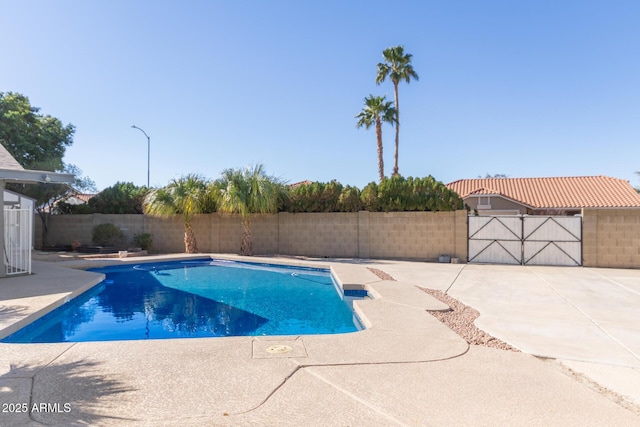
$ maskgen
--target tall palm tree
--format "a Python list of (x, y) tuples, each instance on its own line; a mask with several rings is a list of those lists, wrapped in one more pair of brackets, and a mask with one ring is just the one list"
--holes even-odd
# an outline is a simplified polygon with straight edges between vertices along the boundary
[(259, 213), (276, 213), (282, 195), (285, 190), (279, 179), (267, 175), (262, 164), (242, 169), (228, 169), (222, 172), (222, 177), (214, 183), (219, 192), (218, 211), (225, 213), (240, 213), (242, 220), (243, 230), (241, 244), (241, 254), (248, 256), (253, 255), (253, 250), (251, 234), (251, 226), (252, 214)]
[(408, 84), (413, 79), (420, 80), (411, 63), (412, 54), (404, 54), (404, 47), (400, 45), (384, 49), (383, 54), (384, 62), (377, 64), (377, 71), (376, 84), (381, 84), (388, 76), (394, 85), (394, 95), (396, 114), (395, 119), (396, 123), (395, 148), (393, 175), (398, 175), (399, 128), (400, 128), (399, 112), (398, 83), (403, 80)]
[(382, 181), (384, 177), (383, 144), (382, 143), (382, 122), (394, 124), (395, 120), (396, 110), (393, 106), (393, 101), (386, 101), (386, 96), (376, 96), (372, 95), (364, 99), (365, 106), (361, 112), (355, 116), (358, 120), (356, 127), (360, 128), (364, 125), (367, 130), (375, 123), (377, 143), (379, 180)]
[(214, 212), (216, 196), (209, 185), (207, 180), (196, 174), (189, 174), (178, 179), (174, 179), (165, 187), (152, 190), (145, 198), (143, 207), (144, 213), (152, 216), (167, 217), (178, 214), (183, 216), (184, 224), (184, 240), (186, 253), (198, 253), (196, 238), (191, 225), (192, 217), (197, 214)]

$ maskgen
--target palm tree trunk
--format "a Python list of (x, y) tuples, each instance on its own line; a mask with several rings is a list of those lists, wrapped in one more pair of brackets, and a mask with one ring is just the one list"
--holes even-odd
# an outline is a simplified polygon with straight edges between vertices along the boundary
[(399, 174), (398, 162), (399, 140), (399, 132), (400, 124), (399, 115), (400, 107), (399, 109), (398, 88), (398, 82), (394, 82), (394, 90), (396, 113), (396, 123), (395, 144), (394, 165), (393, 172), (392, 176), (395, 176)]
[(379, 175), (380, 183), (384, 178), (384, 165), (383, 154), (382, 131), (381, 122), (378, 116), (376, 119), (376, 133), (377, 141), (378, 163)]
[(245, 256), (253, 256), (252, 246), (251, 231), (250, 226), (251, 222), (250, 218), (243, 218), (242, 223), (243, 231), (241, 243), (241, 254)]
[(196, 242), (196, 238), (190, 223), (185, 223), (184, 239), (185, 247), (185, 253), (189, 254), (198, 252), (198, 250)]

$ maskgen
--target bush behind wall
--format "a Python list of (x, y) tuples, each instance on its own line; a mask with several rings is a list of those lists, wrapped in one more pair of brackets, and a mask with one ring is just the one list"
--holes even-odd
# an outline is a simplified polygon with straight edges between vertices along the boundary
[[(430, 176), (420, 178), (398, 176), (383, 179), (380, 183), (371, 182), (361, 190), (352, 186), (344, 186), (335, 180), (327, 183), (319, 182), (305, 183), (289, 188), (288, 195), (283, 197), (279, 204), (279, 211), (295, 213), (328, 212), (356, 212), (362, 210), (373, 212), (432, 211), (450, 211), (464, 208), (464, 203), (457, 194), (449, 189), (441, 182)], [(143, 187), (136, 187), (129, 183), (118, 183), (89, 201), (94, 213), (141, 213), (141, 198), (148, 190)], [(76, 208), (65, 213), (91, 213), (78, 211)]]

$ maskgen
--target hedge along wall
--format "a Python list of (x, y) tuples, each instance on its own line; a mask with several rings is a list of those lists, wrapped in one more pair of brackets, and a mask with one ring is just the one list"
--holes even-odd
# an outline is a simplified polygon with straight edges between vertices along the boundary
[(640, 268), (640, 209), (583, 209), (583, 266), (588, 267), (635, 268)]
[[(408, 212), (372, 213), (363, 211), (355, 213), (282, 213), (271, 215), (255, 215), (252, 224), (252, 235), (255, 255), (268, 254), (366, 258), (395, 258), (425, 260), (435, 260), (443, 253), (464, 261), (467, 256), (467, 211), (443, 212)], [(160, 253), (184, 252), (183, 225), (181, 216), (162, 219), (141, 215), (53, 215), (49, 217), (49, 244), (71, 244), (75, 239), (84, 244), (91, 244), (92, 229), (96, 225), (110, 222), (122, 228), (130, 243), (135, 234), (151, 233), (153, 237), (153, 252)], [(197, 216), (192, 221), (199, 251), (211, 253), (239, 253), (242, 229), (239, 215), (206, 214)], [(40, 218), (36, 217), (36, 248), (42, 247)]]

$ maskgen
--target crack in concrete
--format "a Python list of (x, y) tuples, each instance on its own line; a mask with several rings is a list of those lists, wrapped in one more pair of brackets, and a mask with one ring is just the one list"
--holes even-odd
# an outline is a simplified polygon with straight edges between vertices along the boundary
[[(465, 350), (459, 354), (452, 356), (430, 360), (397, 362), (378, 362), (356, 363), (315, 364), (311, 364), (307, 365), (301, 364), (295, 359), (290, 359), (298, 365), (288, 375), (259, 403), (253, 407), (240, 412), (229, 413), (225, 412), (227, 416), (243, 415), (256, 410), (264, 405), (299, 371), (304, 370), (341, 392), (353, 398), (357, 401), (364, 404), (379, 413), (380, 411), (364, 400), (343, 389), (339, 386), (315, 374), (311, 370), (312, 368), (325, 367), (369, 366), (399, 365), (418, 364), (445, 361), (461, 357), (467, 354), (471, 346), (467, 343)], [(390, 418), (391, 421), (398, 422), (400, 426), (406, 425), (394, 419)]]
[(57, 360), (72, 348), (76, 346), (78, 343), (73, 343), (57, 355), (53, 357), (50, 361), (36, 370), (34, 372), (30, 377), (26, 377), (31, 379), (29, 394), (29, 405), (28, 416), (31, 421), (37, 423), (41, 425), (46, 425), (37, 420), (33, 418), (32, 413), (34, 395), (34, 391), (36, 376), (45, 369), (53, 364)]

